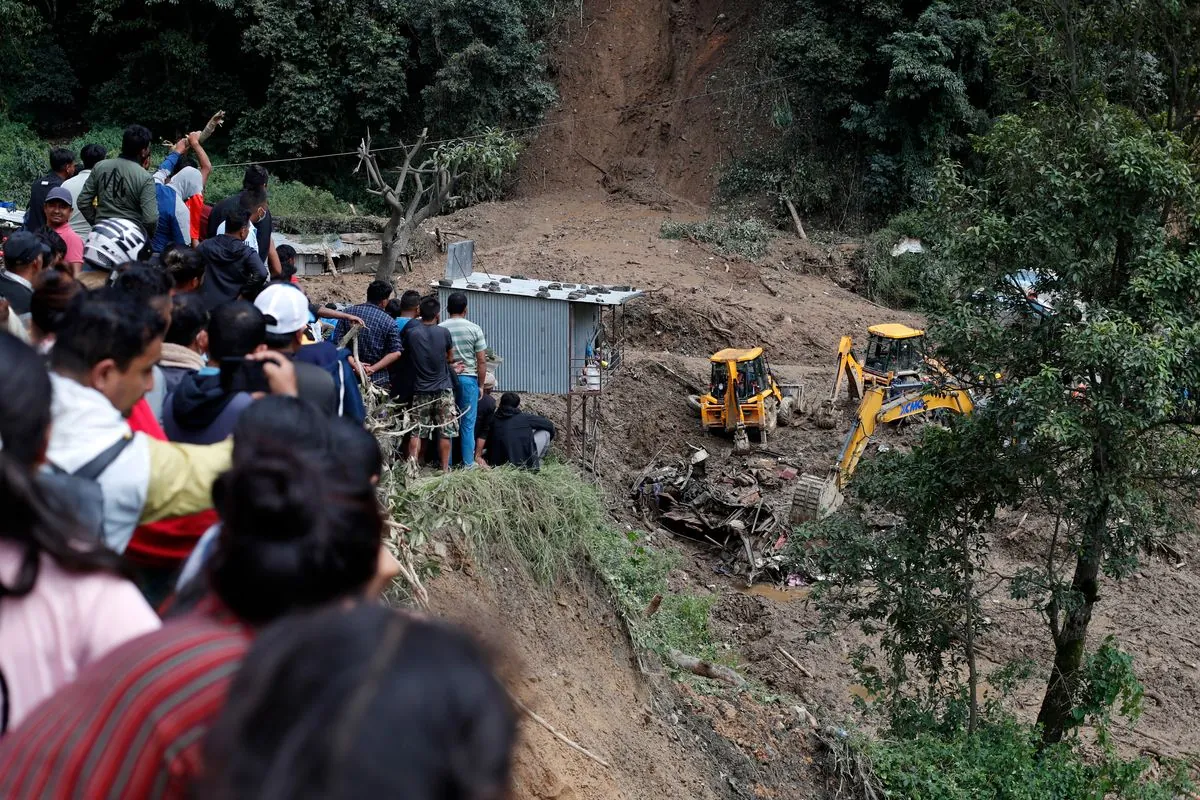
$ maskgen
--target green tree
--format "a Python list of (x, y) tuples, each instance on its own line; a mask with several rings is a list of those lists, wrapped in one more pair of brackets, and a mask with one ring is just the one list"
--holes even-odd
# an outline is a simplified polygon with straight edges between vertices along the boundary
[[(856, 503), (846, 512), (802, 529), (792, 543), (792, 557), (803, 559), (811, 550), (817, 572), (827, 577), (815, 586), (813, 596), (828, 626), (843, 617), (858, 624), (868, 635), (878, 635), (888, 670), (882, 674), (867, 668), (868, 650), (855, 656), (863, 682), (888, 711), (892, 730), (903, 735), (930, 730), (975, 730), (979, 720), (979, 675), (975, 642), (985, 624), (980, 600), (997, 582), (980, 579), (986, 565), (986, 540), (983, 534), (999, 497), (979, 494), (980, 487), (1002, 487), (979, 474), (974, 451), (981, 426), (964, 427), (951, 430), (928, 429), (918, 455), (905, 456), (892, 451), (864, 464), (851, 484)], [(881, 510), (904, 509), (896, 524), (875, 525), (872, 518)]]
[(1002, 0), (941, 0), (932, 3), (901, 0), (854, 0), (837, 4), (815, 0), (788, 0), (769, 6), (761, 42), (761, 59), (779, 82), (756, 98), (748, 98), (779, 133), (739, 159), (721, 183), (725, 195), (756, 190), (791, 199), (806, 213), (829, 213), (831, 204), (844, 203), (837, 211), (894, 211), (928, 195), (934, 166), (943, 155), (964, 155), (968, 149), (967, 135), (985, 130), (990, 93), (987, 69), (993, 11), (1008, 5)]
[[(1200, 200), (1195, 171), (1178, 137), (1150, 129), (1129, 110), (1100, 103), (1078, 115), (1047, 107), (1025, 117), (1004, 116), (976, 146), (983, 165), (977, 176), (947, 173), (936, 206), (946, 237), (935, 253), (959, 279), (957, 299), (936, 310), (931, 328), (945, 366), (964, 381), (980, 384), (980, 376), (1002, 376), (979, 385), (987, 404), (949, 434), (971, 438), (973, 458), (955, 465), (985, 481), (974, 489), (984, 514), (1008, 499), (1033, 498), (1058, 522), (1044, 566), (1023, 575), (1013, 591), (1036, 602), (1047, 622), (1056, 655), (1039, 716), (1046, 742), (1056, 742), (1077, 722), (1088, 629), (1104, 575), (1119, 579), (1136, 565), (1140, 546), (1185, 524), (1181, 494), (1191, 494), (1200, 457), (1192, 427), (1200, 368), (1195, 355), (1200, 344)], [(1052, 310), (1036, 305), (1010, 278), (1030, 268), (1037, 275), (1034, 290)]]

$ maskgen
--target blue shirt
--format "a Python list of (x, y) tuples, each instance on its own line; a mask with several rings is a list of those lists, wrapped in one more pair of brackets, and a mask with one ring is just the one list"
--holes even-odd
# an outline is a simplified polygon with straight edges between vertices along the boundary
[(395, 325), (398, 333), (401, 333), (404, 329), (408, 322), (409, 322), (416, 318), (397, 317), (399, 318), (395, 318)]
[[(176, 205), (179, 200), (175, 190), (162, 182), (155, 181), (155, 189), (158, 212), (158, 223), (151, 244), (151, 253), (161, 253), (170, 242), (180, 246), (190, 246), (190, 231), (184, 232), (181, 228), (176, 212)], [(159, 172), (169, 176), (180, 156), (172, 151), (160, 165)]]

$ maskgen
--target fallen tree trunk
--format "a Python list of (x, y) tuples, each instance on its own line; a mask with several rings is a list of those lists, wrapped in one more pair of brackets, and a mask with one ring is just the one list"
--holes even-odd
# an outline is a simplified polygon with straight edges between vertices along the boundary
[(721, 681), (735, 687), (746, 685), (746, 680), (736, 672), (728, 667), (702, 660), (673, 649), (668, 654), (669, 661), (676, 667), (700, 676)]

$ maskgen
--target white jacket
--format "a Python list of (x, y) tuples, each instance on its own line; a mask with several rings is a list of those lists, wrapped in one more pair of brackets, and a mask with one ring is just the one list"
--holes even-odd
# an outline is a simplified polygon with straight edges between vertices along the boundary
[[(232, 440), (209, 446), (182, 445), (158, 440), (139, 432), (98, 480), (104, 496), (103, 536), (107, 545), (118, 552), (125, 551), (137, 524), (196, 513), (211, 507), (211, 487), (217, 475), (229, 468)], [(52, 424), (47, 460), (64, 471), (75, 472), (131, 431), (125, 419), (102, 393), (52, 372)]]
[[(52, 372), (52, 424), (47, 459), (51, 464), (67, 472), (75, 472), (123, 437), (131, 436), (131, 430), (122, 415), (102, 393)], [(104, 496), (104, 536), (106, 544), (117, 552), (124, 551), (140, 518), (149, 483), (150, 459), (146, 435), (139, 433), (98, 479)]]

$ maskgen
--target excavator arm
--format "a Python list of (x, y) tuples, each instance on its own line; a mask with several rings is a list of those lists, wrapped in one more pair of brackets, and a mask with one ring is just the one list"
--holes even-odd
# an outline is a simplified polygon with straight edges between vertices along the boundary
[(733, 432), (745, 424), (737, 392), (738, 371), (736, 362), (731, 361), (724, 364), (727, 374), (725, 393), (723, 400), (725, 415), (724, 423), (726, 432)]
[(942, 410), (963, 414), (972, 413), (974, 405), (969, 394), (962, 389), (952, 388), (929, 392), (922, 386), (915, 386), (891, 400), (885, 400), (888, 387), (873, 386), (865, 392), (859, 406), (856, 418), (847, 436), (832, 475), (826, 478), (808, 474), (801, 476), (793, 500), (793, 522), (822, 518), (838, 508), (842, 501), (841, 491), (850, 480), (878, 425), (896, 422), (906, 418)]
[(957, 388), (925, 394), (924, 387), (914, 388), (885, 403), (884, 399), (885, 387), (871, 387), (860, 404), (857, 417), (846, 439), (839, 458), (837, 473), (838, 490), (842, 489), (852, 476), (877, 426), (897, 422), (903, 419), (940, 410), (945, 410), (961, 414), (969, 414), (974, 410), (973, 402), (966, 391)]
[(833, 406), (840, 395), (843, 380), (847, 380), (847, 394), (852, 399), (857, 400), (863, 398), (864, 383), (863, 368), (854, 355), (852, 349), (852, 338), (848, 336), (843, 336), (840, 341), (837, 356), (838, 362), (834, 380), (828, 400), (828, 405)]

